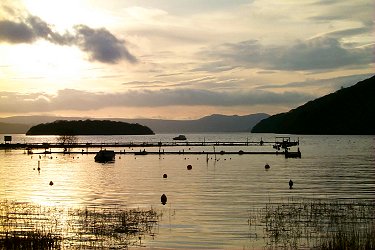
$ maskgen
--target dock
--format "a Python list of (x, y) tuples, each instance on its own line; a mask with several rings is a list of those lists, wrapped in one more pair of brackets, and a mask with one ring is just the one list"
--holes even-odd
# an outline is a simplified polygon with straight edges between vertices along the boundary
[[(29, 154), (95, 154), (101, 149), (115, 149), (116, 154), (152, 155), (172, 154), (175, 155), (236, 155), (264, 154), (277, 155), (285, 155), (293, 158), (300, 157), (300, 151), (296, 152), (290, 152), (288, 148), (299, 145), (299, 139), (291, 142), (290, 137), (276, 137), (274, 141), (250, 141), (247, 139), (244, 141), (176, 141), (142, 142), (121, 142), (99, 143), (93, 143), (89, 142), (83, 143), (49, 143), (45, 142), (39, 143), (6, 143), (0, 144), (0, 149), (9, 150), (25, 150)], [(198, 147), (199, 150), (194, 150), (194, 147)], [(215, 147), (220, 148), (220, 150), (215, 150)], [(258, 150), (252, 150), (256, 146)], [(266, 150), (259, 150), (259, 148), (263, 148)], [(227, 148), (229, 150), (223, 150)]]

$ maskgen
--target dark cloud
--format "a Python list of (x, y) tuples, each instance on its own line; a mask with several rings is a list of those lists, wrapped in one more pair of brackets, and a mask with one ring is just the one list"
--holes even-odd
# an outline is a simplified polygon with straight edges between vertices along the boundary
[(112, 34), (107, 30), (103, 28), (99, 29), (93, 29), (87, 26), (83, 25), (79, 25), (75, 27), (76, 35), (75, 41), (78, 46), (84, 51), (88, 53), (91, 60), (95, 60), (106, 63), (115, 63), (125, 58), (128, 62), (134, 63), (138, 61), (134, 56), (130, 54), (126, 47), (124, 45), (124, 41), (119, 40)]
[(278, 58), (278, 64), (281, 69), (294, 70), (321, 70), (338, 68), (343, 67), (350, 67), (372, 63), (373, 57), (368, 53), (373, 50), (366, 48), (345, 48), (339, 43), (337, 39), (331, 38), (325, 38), (324, 37), (310, 40), (306, 42), (300, 42), (286, 49)]
[(31, 28), (27, 25), (23, 23), (19, 23), (6, 20), (0, 20), (0, 42), (15, 43), (30, 43), (37, 39), (37, 37)]
[(32, 43), (39, 39), (43, 39), (55, 44), (73, 46), (78, 46), (83, 51), (88, 54), (88, 58), (93, 61), (98, 61), (104, 63), (116, 63), (122, 60), (132, 63), (136, 63), (137, 59), (129, 52), (125, 45), (125, 41), (119, 39), (105, 28), (95, 29), (89, 27), (85, 25), (78, 25), (74, 27), (74, 33), (65, 32), (64, 35), (54, 31), (50, 25), (38, 17), (30, 15), (23, 19), (19, 17), (17, 21), (11, 20), (0, 20), (0, 43), (3, 42), (15, 44), (18, 43)]
[(308, 71), (332, 69), (346, 67), (358, 67), (369, 64), (373, 62), (372, 47), (350, 48), (346, 48), (335, 37), (319, 37), (305, 41), (298, 41), (288, 46), (264, 46), (255, 40), (251, 40), (233, 44), (224, 44), (213, 50), (207, 51), (207, 55), (218, 60), (217, 62), (208, 64), (202, 67), (208, 71), (213, 72), (217, 70), (218, 65), (241, 65), (244, 67), (258, 67), (271, 70), (306, 70)]
[(41, 93), (22, 94), (11, 92), (0, 92), (0, 112), (11, 112), (15, 113), (32, 112), (49, 112), (61, 110), (78, 110), (82, 111), (89, 110), (95, 110), (108, 107), (158, 107), (179, 105), (186, 106), (215, 106), (219, 107), (232, 106), (271, 105), (292, 105), (301, 104), (316, 97), (296, 92), (275, 93), (261, 90), (251, 91), (213, 91), (197, 89), (164, 89), (151, 91), (149, 90), (140, 91), (136, 90), (115, 94), (96, 92), (92, 92), (70, 89), (59, 90), (56, 95)]

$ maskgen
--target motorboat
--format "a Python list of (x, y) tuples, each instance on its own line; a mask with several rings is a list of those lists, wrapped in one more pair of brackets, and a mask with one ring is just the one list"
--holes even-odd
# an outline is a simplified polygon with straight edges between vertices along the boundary
[(100, 150), (95, 156), (95, 162), (105, 163), (106, 162), (110, 162), (115, 160), (115, 152), (113, 150), (109, 150), (103, 149), (105, 150)]
[(180, 135), (178, 136), (173, 138), (173, 140), (187, 140), (187, 139), (185, 135)]

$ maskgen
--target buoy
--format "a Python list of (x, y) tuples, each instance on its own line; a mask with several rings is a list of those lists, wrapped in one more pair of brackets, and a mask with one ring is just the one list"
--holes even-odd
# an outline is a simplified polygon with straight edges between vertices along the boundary
[(163, 174), (163, 178), (167, 178), (167, 174)]
[(167, 197), (164, 193), (161, 197), (161, 202), (164, 206), (167, 202)]
[(270, 167), (271, 166), (267, 163), (265, 166), (265, 169), (269, 169)]
[(291, 179), (289, 182), (289, 188), (292, 189), (293, 187), (293, 181)]
[(188, 164), (190, 165), (187, 165), (187, 170), (191, 170), (192, 169), (192, 165)]
[(49, 184), (50, 186), (54, 185), (53, 181), (50, 181)]

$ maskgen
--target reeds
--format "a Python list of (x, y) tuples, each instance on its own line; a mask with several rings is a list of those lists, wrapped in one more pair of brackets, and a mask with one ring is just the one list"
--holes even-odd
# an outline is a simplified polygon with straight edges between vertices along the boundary
[(284, 203), (268, 203), (264, 208), (257, 211), (257, 216), (251, 215), (249, 221), (254, 225), (261, 225), (263, 228), (263, 234), (266, 241), (266, 246), (270, 248), (303, 248), (334, 249), (375, 249), (375, 217), (375, 205), (373, 201), (348, 200), (313, 200), (289, 200)]
[(23, 203), (4, 201), (0, 203), (0, 249), (54, 249), (83, 248), (87, 247), (92, 248), (125, 248), (131, 245), (142, 245), (141, 239), (147, 235), (154, 236), (154, 227), (157, 223), (160, 215), (152, 208), (147, 210), (135, 209), (121, 209), (117, 207), (102, 209), (73, 209), (67, 208), (42, 206), (28, 203)]

